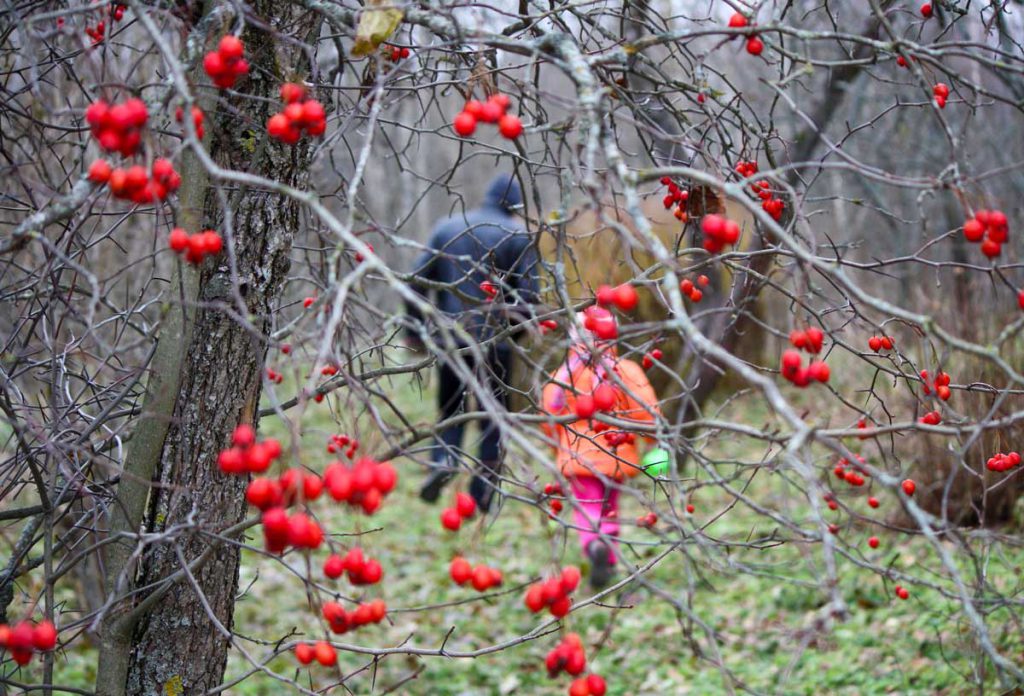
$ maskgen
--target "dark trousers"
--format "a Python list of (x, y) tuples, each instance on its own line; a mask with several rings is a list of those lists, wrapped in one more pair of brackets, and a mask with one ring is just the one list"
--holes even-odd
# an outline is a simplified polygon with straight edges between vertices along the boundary
[[(506, 409), (508, 400), (507, 382), (510, 374), (511, 354), (508, 350), (491, 348), (488, 352), (484, 363), (480, 364), (469, 355), (464, 358), (479, 383), (489, 389), (502, 409)], [(464, 413), (471, 393), (459, 374), (445, 363), (439, 365), (439, 378), (438, 402), (442, 420)], [(440, 434), (432, 454), (434, 465), (444, 465), (449, 456), (456, 458), (461, 447), (466, 423), (462, 423), (445, 428)], [(499, 427), (491, 418), (480, 418), (481, 440), (478, 455), (480, 462), (498, 462), (501, 457), (501, 439)]]

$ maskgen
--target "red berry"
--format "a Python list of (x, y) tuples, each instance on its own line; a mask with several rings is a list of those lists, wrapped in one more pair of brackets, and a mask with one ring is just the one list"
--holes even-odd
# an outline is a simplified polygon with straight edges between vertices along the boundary
[(638, 305), (638, 294), (635, 288), (629, 284), (624, 284), (617, 286), (614, 290), (614, 302), (619, 309), (625, 312), (632, 311)]
[(469, 495), (463, 492), (458, 492), (456, 495), (456, 503), (455, 507), (461, 518), (470, 518), (476, 513), (476, 504), (473, 498)]
[(456, 116), (453, 122), (453, 128), (460, 137), (468, 137), (472, 135), (476, 129), (477, 119), (472, 115), (464, 111)]
[(471, 579), (473, 572), (471, 564), (464, 558), (457, 556), (452, 561), (449, 568), (450, 578), (458, 585), (463, 585)]
[(296, 658), (300, 664), (307, 665), (311, 663), (315, 656), (315, 652), (313, 646), (305, 643), (300, 643), (295, 646), (294, 651)]
[(441, 514), (440, 519), (444, 528), (450, 531), (458, 531), (461, 526), (462, 521), (462, 517), (455, 508), (445, 508)]
[(109, 179), (112, 171), (111, 167), (107, 161), (103, 159), (97, 159), (90, 165), (87, 176), (89, 180), (94, 183), (101, 184), (106, 183)]
[(604, 678), (596, 674), (590, 674), (587, 678), (590, 696), (605, 696), (607, 688)]
[(759, 56), (763, 52), (764, 46), (763, 42), (757, 37), (750, 37), (746, 44), (746, 50), (750, 55)]
[(916, 488), (915, 482), (911, 479), (906, 479), (901, 483), (902, 489), (907, 496), (913, 496), (915, 492)]
[(869, 497), (867, 501), (869, 506), (873, 508), (878, 508), (880, 504), (877, 498), (873, 497)]
[(909, 592), (904, 588), (900, 586), (895, 586), (895, 593), (900, 600), (905, 600), (909, 598)]
[(923, 3), (920, 7), (920, 12), (922, 16), (927, 19), (931, 17), (933, 13), (933, 6), (929, 3)]
[(475, 590), (479, 592), (487, 590), (491, 585), (491, 576), (490, 569), (482, 565), (478, 565), (472, 570), (471, 582)]
[(878, 547), (880, 543), (878, 537), (873, 536), (868, 539), (868, 543), (869, 547), (873, 549)]
[(52, 622), (45, 620), (36, 625), (32, 630), (32, 644), (35, 649), (39, 651), (45, 651), (53, 649), (56, 644), (57, 632)]
[(232, 35), (226, 35), (220, 39), (218, 46), (218, 52), (225, 62), (229, 62), (241, 59), (244, 53), (244, 44), (239, 38)]
[(529, 587), (524, 597), (524, 605), (533, 613), (537, 613), (544, 607), (545, 603), (542, 586), (539, 584), (534, 584)]
[(586, 394), (578, 394), (575, 399), (575, 414), (579, 420), (583, 420), (591, 418), (596, 411), (596, 408), (593, 396)]
[(506, 114), (500, 117), (498, 125), (499, 131), (503, 137), (510, 139), (514, 139), (523, 133), (523, 126), (519, 117), (512, 114)]
[(326, 577), (333, 579), (338, 579), (344, 572), (344, 561), (341, 556), (332, 553), (324, 562), (323, 570)]
[(747, 26), (748, 22), (747, 18), (742, 14), (736, 11), (730, 18), (728, 24), (729, 28), (742, 28)]
[(335, 649), (327, 641), (318, 641), (314, 647), (315, 660), (324, 666), (330, 666), (336, 664), (337, 658)]
[(490, 99), (482, 105), (481, 110), (480, 120), (487, 123), (498, 123), (504, 114), (504, 110), (500, 104), (491, 99)]

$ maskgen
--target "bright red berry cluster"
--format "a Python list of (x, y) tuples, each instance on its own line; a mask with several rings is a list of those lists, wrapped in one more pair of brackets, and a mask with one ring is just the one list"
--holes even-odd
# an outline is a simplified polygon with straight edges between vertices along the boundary
[(668, 192), (663, 199), (662, 203), (666, 210), (670, 209), (675, 206), (673, 213), (676, 218), (685, 224), (689, 218), (686, 208), (689, 196), (689, 192), (680, 188), (670, 177), (665, 176), (661, 178), (660, 183), (668, 187)]
[(218, 88), (225, 89), (232, 88), (239, 77), (246, 75), (249, 71), (249, 63), (243, 58), (244, 52), (244, 44), (239, 38), (232, 35), (226, 35), (220, 39), (217, 50), (208, 52), (204, 57), (203, 65), (207, 74)]
[(611, 412), (618, 404), (620, 393), (616, 386), (608, 382), (600, 382), (590, 394), (581, 393), (576, 395), (574, 406), (574, 413), (579, 420), (586, 420), (592, 418), (596, 412)]
[(335, 501), (345, 502), (354, 507), (360, 507), (364, 513), (371, 515), (379, 509), (384, 499), (397, 485), (397, 472), (389, 462), (378, 462), (364, 455), (350, 467), (339, 461), (334, 462), (326, 467), (323, 478), (329, 494)]
[[(776, 221), (780, 221), (785, 208), (784, 200), (775, 196), (772, 190), (770, 182), (766, 180), (753, 181), (750, 185), (752, 193), (762, 201), (762, 208)], [(758, 172), (758, 164), (753, 161), (740, 161), (735, 168), (736, 172), (741, 176), (747, 178), (754, 177)]]
[(301, 500), (307, 503), (316, 499), (322, 494), (324, 486), (323, 480), (317, 475), (293, 468), (285, 471), (276, 481), (265, 477), (254, 478), (248, 485), (246, 493), (247, 502), (262, 511), (277, 507), (293, 505)]
[(369, 602), (361, 603), (352, 612), (346, 612), (342, 606), (335, 602), (327, 602), (323, 605), (322, 614), (332, 632), (338, 634), (342, 634), (361, 626), (381, 622), (387, 614), (387, 605), (382, 599), (375, 599)]
[(807, 367), (803, 367), (801, 354), (797, 351), (789, 349), (783, 352), (781, 363), (781, 372), (784, 377), (798, 387), (803, 388), (808, 386), (813, 380), (824, 383), (828, 382), (830, 375), (830, 369), (826, 363), (819, 361), (809, 363)]
[(463, 109), (453, 120), (453, 130), (461, 137), (469, 137), (473, 135), (479, 122), (497, 124), (500, 134), (507, 139), (514, 139), (523, 133), (523, 126), (521, 120), (516, 115), (507, 113), (511, 103), (510, 97), (503, 94), (494, 94), (485, 103), (474, 99), (467, 102)]
[(863, 466), (865, 459), (860, 455), (856, 455), (857, 464), (852, 464), (847, 458), (841, 458), (833, 470), (835, 475), (853, 487), (859, 487), (865, 485), (865, 477), (870, 476)]
[(335, 453), (345, 449), (344, 455), (351, 460), (359, 447), (359, 443), (358, 439), (352, 438), (344, 434), (332, 435), (330, 440), (327, 445), (326, 450), (329, 453)]
[(406, 47), (399, 47), (386, 44), (382, 44), (381, 48), (386, 59), (392, 62), (397, 62), (410, 56), (410, 49)]
[(499, 587), (503, 582), (503, 576), (500, 570), (481, 564), (474, 567), (464, 558), (457, 555), (452, 561), (449, 567), (449, 574), (453, 581), (460, 586), (470, 583), (476, 591), (483, 592), (493, 587)]
[(663, 353), (659, 348), (654, 348), (645, 354), (642, 359), (642, 365), (645, 370), (652, 368), (656, 361), (660, 361), (663, 357)]
[(100, 185), (107, 184), (113, 196), (123, 200), (129, 200), (137, 204), (151, 203), (155, 200), (164, 200), (170, 193), (180, 188), (181, 178), (168, 160), (158, 158), (154, 163), (150, 175), (142, 165), (134, 165), (126, 169), (114, 168), (104, 159), (97, 159), (91, 164), (86, 177), (92, 182)]
[(356, 586), (377, 584), (383, 578), (383, 566), (377, 559), (366, 557), (361, 547), (352, 547), (344, 557), (337, 554), (332, 554), (325, 560), (323, 568), (325, 576), (332, 579), (336, 579), (347, 573), (349, 581)]
[(549, 498), (549, 516), (553, 518), (557, 516), (563, 509), (563, 503), (557, 496), (564, 496), (564, 492), (560, 483), (556, 482), (548, 482), (544, 488), (544, 495)]
[(284, 375), (278, 372), (274, 369), (268, 366), (265, 371), (266, 377), (268, 381), (277, 384), (281, 384), (284, 379)]
[(817, 354), (821, 352), (823, 346), (824, 334), (821, 330), (816, 327), (811, 327), (805, 330), (795, 330), (790, 333), (789, 339), (794, 348), (805, 351), (811, 354)]
[(932, 383), (932, 388), (929, 387), (929, 372), (926, 370), (920, 370), (920, 377), (923, 383), (922, 387), (925, 395), (930, 395), (933, 387), (937, 397), (943, 401), (947, 401), (951, 396), (951, 391), (949, 387), (950, 381), (950, 376), (941, 370), (937, 372)]
[(103, 150), (110, 152), (118, 152), (126, 157), (136, 154), (141, 144), (141, 129), (145, 126), (148, 119), (148, 110), (144, 102), (137, 98), (130, 98), (122, 103), (110, 105), (103, 100), (96, 100), (86, 109), (85, 118), (93, 135)]
[(591, 674), (585, 677), (580, 677), (572, 682), (568, 691), (569, 696), (604, 696), (607, 692), (607, 686), (605, 680), (600, 676), (596, 674)]
[(657, 523), (658, 519), (658, 515), (652, 511), (644, 515), (637, 518), (636, 523), (638, 527), (648, 529), (653, 528)]
[[(752, 55), (759, 55), (763, 52), (764, 46), (763, 42), (755, 35), (749, 35), (746, 44), (746, 51)], [(747, 17), (741, 13), (737, 12), (730, 16), (728, 24), (729, 28), (743, 28), (749, 26), (749, 21)]]
[(12, 627), (5, 624), (0, 624), (0, 648), (9, 650), (16, 664), (23, 666), (29, 663), (34, 652), (40, 652), (52, 650), (56, 646), (57, 632), (53, 624), (46, 620), (34, 624), (27, 620), (20, 622)]
[[(100, 21), (94, 26), (86, 26), (85, 31), (86, 35), (91, 39), (94, 45), (101, 43), (105, 37), (106, 25), (104, 21)], [(127, 5), (120, 3), (110, 3), (109, 8), (110, 20), (114, 23), (122, 21)], [(59, 27), (63, 23), (63, 19), (59, 17), (58, 22)]]
[[(549, 332), (557, 330), (558, 326), (557, 321), (550, 319), (545, 320), (540, 320), (539, 325), (541, 335), (545, 335)], [(1022, 296), (1024, 296), (1024, 291), (1022, 291)], [(1024, 308), (1024, 305), (1021, 306)]]
[(235, 428), (232, 437), (232, 447), (221, 452), (218, 457), (218, 465), (223, 473), (231, 475), (243, 475), (247, 473), (261, 473), (267, 470), (271, 463), (280, 456), (282, 449), (280, 443), (276, 439), (270, 438), (257, 442), (255, 431), (251, 425), (241, 424)]
[(894, 589), (895, 593), (900, 600), (905, 600), (909, 598), (909, 593), (906, 589), (899, 585), (896, 585)]
[(177, 253), (184, 253), (187, 261), (195, 265), (200, 264), (206, 257), (218, 255), (223, 250), (223, 241), (219, 234), (211, 229), (191, 234), (181, 228), (173, 228), (169, 236), (169, 247)]
[(698, 276), (696, 284), (689, 279), (683, 279), (680, 283), (680, 290), (683, 294), (688, 296), (691, 301), (698, 304), (703, 298), (703, 291), (700, 287), (707, 287), (710, 281), (708, 277), (702, 274)]
[(557, 618), (561, 618), (568, 614), (571, 607), (571, 600), (570, 595), (577, 587), (581, 578), (580, 570), (574, 566), (566, 566), (559, 574), (541, 582), (535, 583), (528, 588), (524, 598), (525, 605), (532, 613), (536, 613), (547, 607), (550, 613)]
[(894, 338), (889, 336), (871, 336), (868, 341), (868, 346), (873, 352), (878, 353), (884, 350), (891, 350), (894, 346)]
[(710, 253), (718, 253), (727, 245), (733, 245), (739, 240), (740, 230), (738, 223), (721, 215), (709, 214), (702, 219), (701, 228), (705, 238), (703, 244), (704, 249)]
[(1001, 453), (997, 453), (987, 460), (986, 467), (991, 471), (1002, 473), (1011, 469), (1017, 466), (1021, 463), (1021, 455), (1015, 450), (1005, 454)]
[(1001, 210), (978, 210), (973, 217), (964, 223), (963, 232), (966, 240), (973, 243), (981, 242), (981, 250), (983, 254), (990, 258), (998, 257), (1001, 252), (1001, 246), (1008, 241), (1008, 218)]
[(944, 83), (940, 82), (933, 86), (933, 94), (935, 103), (938, 108), (943, 109), (945, 106), (950, 93), (950, 88)]
[(620, 311), (627, 312), (631, 311), (636, 308), (639, 299), (637, 291), (633, 286), (627, 283), (614, 287), (607, 285), (603, 285), (599, 286), (595, 295), (597, 304), (604, 307), (616, 306)]
[(267, 131), (270, 136), (290, 145), (297, 143), (304, 134), (313, 137), (322, 136), (326, 129), (326, 111), (321, 103), (308, 97), (304, 86), (293, 83), (286, 83), (281, 87), (280, 94), (286, 105), (282, 111), (271, 116), (267, 122)]
[(545, 660), (545, 664), (550, 678), (555, 678), (563, 671), (572, 676), (578, 676), (584, 672), (586, 667), (586, 659), (584, 647), (580, 636), (575, 633), (568, 633), (555, 648), (548, 652)]
[(290, 515), (283, 507), (273, 507), (263, 512), (262, 518), (265, 546), (266, 550), (271, 553), (282, 553), (289, 547), (300, 549), (316, 549), (322, 544), (324, 537), (323, 530), (317, 522), (304, 512), (296, 512)]
[(476, 511), (476, 504), (472, 497), (463, 492), (457, 492), (455, 498), (455, 504), (453, 507), (445, 508), (440, 515), (440, 519), (443, 527), (450, 531), (458, 531), (463, 521), (472, 518)]
[(337, 663), (337, 655), (333, 646), (326, 641), (319, 641), (313, 645), (306, 643), (300, 643), (295, 646), (294, 650), (297, 661), (306, 666), (315, 660), (320, 664), (324, 666), (331, 666)]
[[(197, 106), (192, 106), (190, 110), (194, 127), (197, 135), (200, 140), (204, 137), (204, 115), (201, 109)], [(184, 123), (184, 111), (182, 107), (178, 106), (175, 112), (175, 121), (179, 123)]]

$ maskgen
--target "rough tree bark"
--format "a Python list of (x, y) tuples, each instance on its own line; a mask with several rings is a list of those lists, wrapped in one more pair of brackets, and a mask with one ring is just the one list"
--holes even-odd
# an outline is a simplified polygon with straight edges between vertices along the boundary
[[(230, 643), (220, 626), (230, 630), (238, 581), (239, 552), (237, 546), (219, 543), (211, 536), (238, 524), (245, 516), (244, 478), (223, 476), (216, 465), (217, 453), (229, 444), (231, 432), (239, 423), (256, 421), (270, 317), (288, 270), (292, 239), (299, 222), (299, 204), (272, 191), (231, 188), (205, 191), (203, 227), (226, 231), (222, 197), (228, 201), (235, 268), (231, 270), (229, 252), (202, 267), (191, 337), (182, 336), (179, 349), (184, 355), (180, 385), (146, 509), (144, 529), (153, 535), (175, 530), (147, 548), (134, 586), (148, 590), (135, 600), (143, 604), (127, 651), (109, 661), (123, 664), (128, 675), (107, 680), (100, 694), (200, 694), (221, 684)], [(317, 15), (271, 0), (260, 0), (249, 5), (261, 22), (249, 24), (243, 38), (254, 71), (238, 88), (248, 96), (227, 99), (228, 109), (218, 118), (208, 150), (219, 166), (261, 175), (302, 189), (308, 181), (309, 151), (302, 145), (292, 148), (268, 142), (263, 125), (276, 105), (279, 85), (309, 60), (296, 45), (285, 45), (258, 27), (287, 27), (303, 40), (315, 35)], [(183, 576), (181, 558), (194, 567)], [(249, 327), (239, 322), (239, 314), (248, 315)]]

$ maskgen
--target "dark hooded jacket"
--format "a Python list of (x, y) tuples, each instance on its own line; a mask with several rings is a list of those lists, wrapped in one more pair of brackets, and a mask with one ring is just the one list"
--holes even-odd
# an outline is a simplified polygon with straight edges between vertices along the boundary
[[(503, 174), (492, 180), (481, 207), (441, 220), (432, 231), (427, 250), (418, 258), (413, 270), (414, 277), (428, 282), (415, 285), (416, 290), (442, 312), (452, 317), (478, 341), (488, 340), (498, 331), (529, 316), (529, 305), (537, 304), (539, 271), (537, 254), (529, 236), (510, 211), (522, 204), (522, 194), (517, 181), (511, 175)], [(407, 303), (408, 315), (421, 322), (423, 317), (412, 304)], [(488, 281), (498, 292), (492, 299), (481, 286)], [(431, 288), (432, 284), (443, 284), (445, 289)], [(508, 344), (497, 344), (497, 349), (508, 349)], [(436, 336), (437, 327), (430, 327)]]

